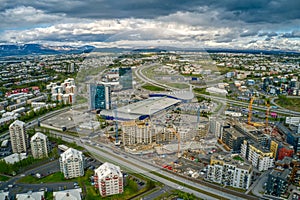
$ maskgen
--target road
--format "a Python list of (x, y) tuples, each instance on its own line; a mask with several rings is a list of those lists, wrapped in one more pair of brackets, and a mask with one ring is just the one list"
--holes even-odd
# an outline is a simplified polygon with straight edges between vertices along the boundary
[[(165, 84), (160, 83), (154, 80), (150, 79), (143, 74), (143, 70), (149, 67), (151, 67), (155, 65), (153, 64), (154, 65), (143, 66), (136, 69), (138, 70), (135, 70), (135, 75), (140, 79), (147, 83), (173, 91), (179, 90), (180, 89), (169, 86)], [(248, 107), (249, 103), (250, 102), (242, 102), (234, 100), (229, 99), (225, 97), (219, 97), (211, 95), (199, 94), (201, 96), (208, 98), (210, 98), (221, 103), (227, 102), (230, 103), (243, 106)], [(292, 111), (282, 108), (274, 110), (273, 111), (281, 114), (289, 115), (300, 116), (300, 112)], [(194, 88), (204, 88), (217, 85), (214, 83), (208, 83), (207, 85), (201, 86), (197, 86), (189, 84), (187, 84), (191, 86)], [(255, 109), (260, 109), (266, 111), (267, 109), (267, 107), (263, 106), (259, 106), (253, 105), (252, 107)]]
[[(208, 183), (204, 182), (200, 183), (196, 183), (195, 181), (186, 179), (185, 177), (178, 176), (172, 173), (170, 173), (146, 162), (143, 160), (139, 160), (138, 158), (117, 150), (118, 149), (111, 149), (111, 147), (106, 144), (101, 144), (101, 148), (97, 147), (97, 145), (87, 145), (81, 142), (80, 138), (70, 137), (57, 132), (56, 134), (60, 136), (64, 140), (68, 142), (76, 142), (76, 144), (83, 147), (95, 155), (98, 160), (99, 156), (114, 163), (119, 165), (124, 168), (132, 172), (136, 173), (140, 173), (145, 175), (168, 186), (173, 188), (177, 188), (182, 186), (173, 182), (160, 177), (151, 172), (155, 172), (178, 181), (184, 184), (201, 189), (201, 190), (208, 191), (213, 194), (216, 194), (228, 199), (235, 199), (239, 200), (244, 199), (256, 199), (255, 197), (227, 189)], [(209, 196), (185, 187), (183, 190), (185, 192), (192, 193), (201, 198), (206, 199), (216, 199)]]
[[(131, 172), (143, 174), (149, 177), (170, 187), (175, 188), (181, 187), (180, 186), (180, 185), (160, 177), (151, 173), (153, 171), (155, 171), (163, 175), (168, 176), (170, 176), (163, 171), (153, 167), (141, 162), (128, 157), (127, 158), (126, 160), (117, 154), (116, 154), (112, 151), (108, 153), (101, 150), (97, 148), (92, 147), (88, 145), (85, 145), (85, 148), (90, 152), (96, 155), (104, 158), (114, 163), (118, 163), (121, 167), (125, 168)], [(198, 192), (188, 188), (184, 188), (183, 191), (194, 194), (198, 197), (199, 197), (203, 199), (212, 200), (217, 199)], [(183, 180), (184, 183), (188, 184), (192, 186), (196, 187), (198, 186), (194, 183), (191, 184), (191, 182), (186, 180)], [(181, 180), (177, 179), (178, 181), (183, 181)], [(200, 187), (197, 188), (201, 189)], [(210, 190), (205, 190), (208, 191)]]
[[(0, 185), (0, 190), (4, 190), (6, 189), (10, 192), (10, 196), (13, 197), (18, 193), (25, 193), (29, 191), (39, 191), (39, 189), (43, 188), (47, 188), (49, 192), (50, 191), (56, 191), (60, 188), (59, 187), (63, 188), (72, 189), (74, 188), (73, 182), (50, 183), (48, 183), (42, 184), (44, 183), (34, 184), (20, 183), (16, 182), (24, 176), (26, 176), (34, 174), (39, 173), (43, 175), (46, 175), (60, 171), (59, 167), (59, 163), (58, 160), (54, 160), (49, 163), (49, 162), (40, 166), (36, 167), (16, 176), (13, 177), (9, 180), (5, 182), (1, 182)], [(13, 187), (11, 188), (7, 186), (9, 185), (13, 185)]]
[(156, 198), (160, 196), (165, 193), (170, 192), (172, 192), (170, 191), (174, 189), (167, 186), (163, 186), (165, 187), (161, 188), (158, 190), (150, 194), (145, 197), (143, 197), (143, 200), (151, 200)]

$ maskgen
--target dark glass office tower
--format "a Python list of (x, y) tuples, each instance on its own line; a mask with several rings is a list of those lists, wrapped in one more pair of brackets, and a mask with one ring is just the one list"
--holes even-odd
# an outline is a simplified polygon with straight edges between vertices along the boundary
[(110, 109), (111, 107), (111, 94), (110, 87), (109, 85), (101, 84), (90, 84), (89, 87), (89, 110), (96, 110), (100, 109), (101, 110), (106, 109)]
[(119, 83), (121, 87), (122, 85), (122, 90), (132, 89), (133, 87), (133, 83), (132, 85), (133, 80), (132, 75), (132, 69), (129, 67), (125, 68), (119, 68)]

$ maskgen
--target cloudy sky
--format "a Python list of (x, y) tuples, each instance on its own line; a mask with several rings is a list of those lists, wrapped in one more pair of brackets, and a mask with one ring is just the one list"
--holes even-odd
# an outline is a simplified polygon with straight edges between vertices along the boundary
[(40, 43), (54, 45), (68, 44), (77, 45), (91, 44), (100, 47), (154, 46), (163, 45), (199, 48), (217, 48), (264, 49), (276, 49), (300, 51), (300, 0), (294, 0), (84, 0), (5, 0), (0, 0), (0, 43)]

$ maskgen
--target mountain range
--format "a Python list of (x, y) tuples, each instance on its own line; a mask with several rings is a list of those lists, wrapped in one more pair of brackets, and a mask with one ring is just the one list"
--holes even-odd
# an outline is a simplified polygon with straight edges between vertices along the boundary
[(35, 55), (39, 55), (60, 54), (73, 54), (88, 53), (94, 50), (96, 48), (95, 47), (87, 45), (79, 47), (65, 46), (50, 46), (38, 44), (3, 44), (5, 45), (0, 45), (0, 57), (10, 56), (14, 56)]
[(197, 51), (201, 52), (216, 53), (224, 52), (225, 53), (240, 53), (261, 54), (259, 53), (268, 54), (290, 54), (299, 55), (299, 52), (288, 52), (277, 50), (263, 50), (241, 49), (210, 49), (212, 48), (204, 49), (185, 49), (169, 47), (149, 48), (138, 48), (140, 49), (132, 48), (119, 48), (115, 47), (111, 48), (97, 48), (93, 46), (88, 45), (77, 47), (64, 45), (60, 46), (53, 46), (37, 44), (4, 44), (0, 46), (0, 57), (15, 56), (39, 55), (48, 55), (53, 54), (51, 55), (66, 54), (74, 54), (89, 53), (93, 51), (98, 52), (116, 52), (131, 51), (135, 53), (144, 52), (154, 52), (177, 51), (192, 51), (197, 52)]

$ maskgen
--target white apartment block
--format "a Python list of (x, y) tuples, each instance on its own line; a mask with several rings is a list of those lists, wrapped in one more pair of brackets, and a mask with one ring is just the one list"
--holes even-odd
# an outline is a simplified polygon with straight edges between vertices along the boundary
[(25, 153), (27, 152), (28, 144), (28, 136), (26, 133), (25, 123), (21, 121), (17, 120), (13, 122), (9, 127), (10, 136), (12, 148), (13, 153)]
[(39, 158), (48, 157), (49, 152), (50, 150), (48, 138), (47, 136), (39, 132), (38, 132), (33, 136), (32, 136), (30, 141), (31, 149), (32, 154), (34, 158)]
[(213, 156), (210, 161), (210, 165), (208, 165), (207, 178), (207, 180), (224, 185), (242, 189), (247, 189), (250, 187), (252, 174), (252, 166), (239, 161), (233, 159), (229, 157), (225, 158), (223, 158), (220, 156)]
[(264, 171), (269, 169), (270, 168), (274, 167), (274, 161), (273, 152), (269, 151), (270, 150), (265, 149), (258, 144), (250, 140), (251, 141), (244, 140), (243, 144), (241, 146), (241, 155), (245, 158), (256, 168), (260, 171)]
[(95, 170), (94, 180), (95, 184), (95, 187), (100, 190), (99, 191), (101, 196), (106, 196), (123, 193), (123, 176), (119, 166), (116, 166), (110, 163), (105, 162), (107, 163), (105, 163)]
[(84, 157), (82, 152), (72, 148), (70, 148), (63, 153), (60, 156), (59, 163), (60, 161), (60, 169), (66, 179), (69, 179), (77, 177), (84, 176)]

